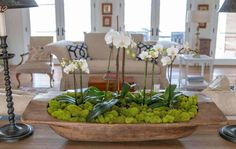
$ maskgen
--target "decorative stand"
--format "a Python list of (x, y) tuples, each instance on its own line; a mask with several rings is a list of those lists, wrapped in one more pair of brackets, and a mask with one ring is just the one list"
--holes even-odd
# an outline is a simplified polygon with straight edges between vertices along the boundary
[(11, 84), (9, 72), (8, 59), (13, 58), (14, 56), (14, 54), (8, 54), (7, 49), (8, 46), (7, 46), (6, 42), (7, 36), (0, 36), (0, 49), (2, 49), (2, 54), (0, 54), (0, 59), (3, 59), (4, 65), (5, 86), (6, 93), (7, 99), (6, 98), (7, 103), (9, 124), (0, 127), (0, 141), (16, 141), (24, 138), (32, 134), (33, 133), (33, 129), (32, 126), (26, 124), (16, 123), (15, 121), (15, 117), (13, 103), (14, 105), (12, 98), (13, 100), (11, 88)]

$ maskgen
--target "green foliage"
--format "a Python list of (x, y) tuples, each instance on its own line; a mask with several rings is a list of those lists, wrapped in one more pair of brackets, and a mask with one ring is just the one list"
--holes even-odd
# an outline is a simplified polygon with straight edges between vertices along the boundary
[[(126, 90), (129, 90), (129, 86), (125, 85), (120, 95), (111, 93), (113, 92), (108, 92), (108, 97), (105, 101), (104, 92), (92, 87), (85, 91), (84, 96), (86, 100), (78, 105), (76, 105), (73, 99), (73, 94), (69, 93), (59, 96), (49, 101), (47, 110), (50, 115), (57, 119), (65, 121), (78, 122), (83, 122), (119, 124), (147, 123), (151, 123), (155, 124), (162, 123), (185, 122), (190, 120), (197, 115), (198, 111), (197, 101), (198, 97), (196, 96), (187, 97), (175, 91), (176, 86), (169, 86), (164, 93), (158, 93), (146, 94), (145, 103), (143, 106), (143, 92), (132, 93)], [(168, 91), (171, 94), (167, 94)]]
[(109, 101), (105, 101), (101, 103), (96, 104), (93, 109), (89, 114), (87, 118), (87, 121), (90, 122), (95, 118), (101, 114), (111, 109), (111, 107), (117, 103), (118, 101), (118, 99), (113, 99)]

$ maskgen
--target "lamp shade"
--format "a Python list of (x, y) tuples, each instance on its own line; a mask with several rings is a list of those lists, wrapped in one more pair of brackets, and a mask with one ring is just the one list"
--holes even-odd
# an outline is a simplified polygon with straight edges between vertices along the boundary
[(36, 2), (34, 1), (36, 0), (0, 0), (0, 5), (3, 6), (7, 6), (8, 9), (23, 8), (36, 7), (38, 6)]
[(201, 11), (195, 10), (193, 11), (188, 11), (187, 16), (188, 22), (200, 23), (204, 23), (209, 22), (210, 18), (209, 12), (207, 11)]
[(225, 0), (220, 9), (219, 8), (219, 12), (226, 12), (231, 13), (232, 12), (236, 12), (236, 0)]

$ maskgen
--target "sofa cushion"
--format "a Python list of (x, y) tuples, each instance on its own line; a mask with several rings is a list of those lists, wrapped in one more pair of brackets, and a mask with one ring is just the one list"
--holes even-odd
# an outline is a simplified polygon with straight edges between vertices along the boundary
[[(85, 42), (88, 48), (88, 52), (91, 59), (100, 59), (98, 60), (104, 59), (108, 59), (108, 57), (110, 53), (110, 49), (108, 45), (106, 43), (104, 38), (106, 33), (86, 33), (84, 34), (85, 38)], [(136, 43), (143, 41), (143, 35), (141, 34), (133, 34), (131, 35), (133, 39)], [(111, 60), (116, 58), (116, 50), (114, 47), (114, 52), (113, 52)], [(135, 49), (131, 49), (136, 53), (136, 49), (138, 48), (133, 48)], [(125, 58), (129, 59), (132, 57), (128, 56)]]
[(42, 62), (27, 62), (23, 64), (18, 66), (16, 69), (16, 72), (19, 73), (51, 73), (51, 70), (50, 63)]
[(110, 51), (109, 46), (105, 43), (105, 39), (104, 38), (106, 33), (85, 33), (84, 38), (85, 36), (85, 40), (84, 40), (88, 48), (88, 52), (90, 57), (92, 58), (90, 59), (97, 59), (99, 60), (104, 59), (108, 59), (108, 58)]

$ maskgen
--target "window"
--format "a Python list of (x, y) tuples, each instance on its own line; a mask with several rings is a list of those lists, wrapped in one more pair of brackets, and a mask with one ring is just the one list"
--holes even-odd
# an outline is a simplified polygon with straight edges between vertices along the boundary
[[(216, 45), (215, 58), (218, 59), (235, 59), (236, 57), (236, 29), (235, 24), (236, 26), (236, 19), (235, 21), (236, 15), (235, 13), (218, 13), (218, 25), (217, 34)], [(220, 6), (223, 4), (224, 0), (220, 0)]]
[(144, 34), (144, 36), (145, 40), (149, 40), (150, 38), (151, 18), (151, 4), (152, 0), (140, 0), (136, 1), (132, 0), (125, 0), (125, 17), (124, 15), (125, 21), (125, 30), (130, 32), (133, 33), (140, 33)]
[(159, 39), (160, 41), (164, 40), (177, 42), (182, 44), (184, 42), (185, 26), (186, 10), (187, 0), (160, 0), (160, 11), (159, 30)]
[(66, 0), (64, 1), (65, 19), (65, 38), (66, 40), (79, 41), (83, 41), (84, 39), (84, 32), (90, 32), (91, 30), (91, 4), (90, 0)]
[(91, 30), (91, 0), (36, 0), (37, 3), (39, 7), (31, 8), (30, 9), (31, 32), (31, 36), (54, 36), (55, 38), (54, 39), (60, 40), (67, 39), (65, 40), (79, 41), (83, 41), (84, 34), (82, 33), (86, 32), (90, 32)]
[[(52, 36), (56, 37), (56, 28), (55, 9), (55, 0), (36, 0), (37, 3), (39, 7), (30, 8), (30, 14), (31, 32), (31, 36)], [(54, 39), (56, 39), (55, 37)]]

